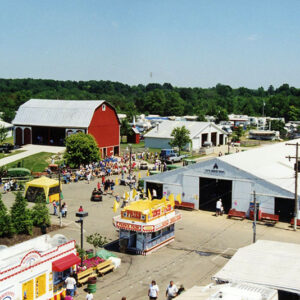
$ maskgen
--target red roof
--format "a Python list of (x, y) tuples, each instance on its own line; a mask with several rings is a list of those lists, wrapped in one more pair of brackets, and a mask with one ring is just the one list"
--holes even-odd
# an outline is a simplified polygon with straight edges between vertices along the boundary
[(66, 256), (53, 262), (52, 263), (52, 270), (57, 272), (61, 272), (81, 262), (80, 258), (74, 254), (70, 254)]

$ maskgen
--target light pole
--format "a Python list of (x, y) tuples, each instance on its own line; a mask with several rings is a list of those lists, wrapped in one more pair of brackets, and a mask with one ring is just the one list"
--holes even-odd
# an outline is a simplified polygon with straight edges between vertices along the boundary
[(59, 189), (59, 213), (60, 223), (60, 227), (62, 227), (62, 212), (61, 197), (61, 166), (59, 166), (58, 169), (58, 173)]
[[(79, 223), (81, 224), (81, 251), (83, 251), (83, 218), (88, 216), (88, 212), (81, 211), (83, 212), (76, 212), (76, 217), (80, 217), (78, 218), (80, 219), (74, 222)], [(83, 265), (83, 256), (81, 253), (81, 268)]]

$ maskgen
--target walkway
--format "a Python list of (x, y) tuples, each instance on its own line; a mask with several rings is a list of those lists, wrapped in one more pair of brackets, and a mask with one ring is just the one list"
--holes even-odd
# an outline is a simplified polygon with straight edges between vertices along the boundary
[(63, 152), (65, 149), (65, 147), (51, 146), (37, 145), (33, 145), (29, 144), (31, 145), (26, 145), (21, 148), (21, 150), (25, 150), (26, 151), (13, 155), (0, 159), (0, 166), (3, 166), (12, 162), (22, 159), (31, 155), (36, 154), (41, 152), (45, 152), (56, 153)]

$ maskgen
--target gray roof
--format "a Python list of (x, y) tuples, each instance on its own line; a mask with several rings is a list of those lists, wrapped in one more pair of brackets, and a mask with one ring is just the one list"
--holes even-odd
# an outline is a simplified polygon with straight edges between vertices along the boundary
[(213, 132), (217, 131), (222, 132), (222, 133), (227, 135), (227, 133), (218, 127), (213, 123), (209, 122), (184, 121), (175, 121), (163, 120), (158, 126), (158, 128), (156, 127), (143, 136), (145, 137), (158, 138), (172, 138), (171, 134), (174, 128), (179, 127), (185, 126), (190, 132), (190, 137), (191, 139), (195, 137), (205, 129), (210, 126), (211, 126)]
[(73, 128), (88, 128), (94, 113), (97, 108), (105, 101), (101, 100), (53, 100), (35, 99), (31, 99), (20, 106), (12, 123), (15, 125), (38, 126), (64, 127)]

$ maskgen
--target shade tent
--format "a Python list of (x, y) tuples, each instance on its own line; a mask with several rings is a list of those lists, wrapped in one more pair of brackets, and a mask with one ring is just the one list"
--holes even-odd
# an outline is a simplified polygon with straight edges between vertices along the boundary
[(60, 191), (59, 186), (59, 181), (57, 180), (52, 179), (43, 176), (37, 179), (35, 179), (26, 183), (25, 190), (25, 196), (28, 201), (32, 201), (35, 202), (37, 196), (42, 194), (45, 198), (47, 203), (60, 200), (59, 199), (59, 195)]

